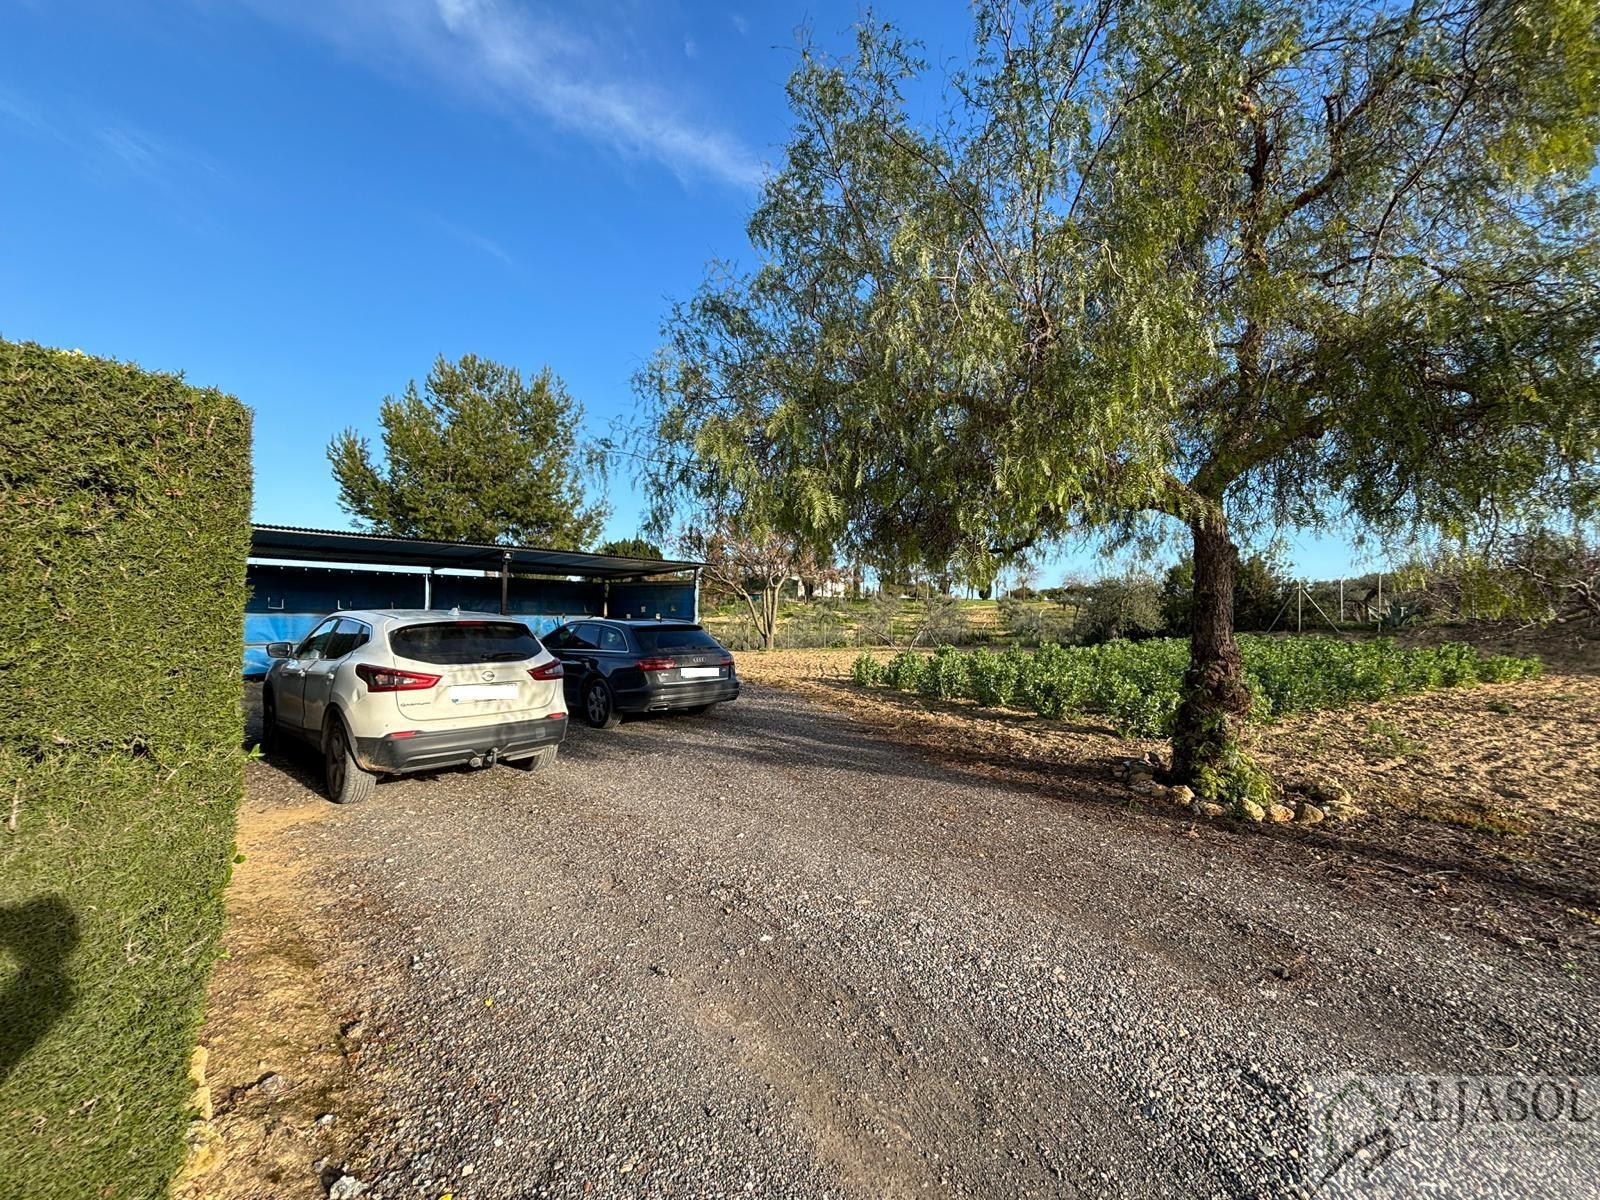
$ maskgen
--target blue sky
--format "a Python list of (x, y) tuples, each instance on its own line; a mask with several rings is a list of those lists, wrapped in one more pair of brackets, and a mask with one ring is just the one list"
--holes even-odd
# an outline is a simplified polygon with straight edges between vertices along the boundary
[[(345, 424), (375, 433), (378, 401), (425, 374), (436, 354), (476, 353), (533, 370), (548, 362), (586, 407), (596, 436), (632, 410), (631, 376), (654, 348), (668, 302), (689, 295), (713, 258), (749, 261), (744, 225), (765, 165), (778, 159), (788, 123), (783, 90), (804, 27), (825, 47), (846, 49), (858, 5), (687, 3), (611, 0), (566, 5), (458, 0), (208, 0), (160, 3), (0, 0), (0, 334), (136, 361), (235, 393), (255, 410), (256, 517), (264, 521), (344, 528), (322, 449)], [(886, 4), (874, 10), (924, 41), (935, 64), (963, 54), (969, 25), (963, 5)], [(1338, 575), (1350, 562), (1343, 543), (1302, 538), (1287, 546), (1292, 559), (1310, 574)], [(636, 532), (639, 500), (624, 477), (612, 481), (610, 535)], [(1067, 554), (1046, 565), (1046, 579), (1088, 562)]]

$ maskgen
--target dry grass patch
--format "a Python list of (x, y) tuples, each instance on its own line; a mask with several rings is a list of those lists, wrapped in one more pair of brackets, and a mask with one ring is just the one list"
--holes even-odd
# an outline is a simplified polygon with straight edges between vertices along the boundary
[[(237, 865), (227, 895), (226, 957), (214, 969), (200, 1044), (206, 1056), (205, 1084), (214, 1115), (192, 1131), (190, 1164), (177, 1194), (179, 1200), (317, 1200), (348, 1159), (352, 1174), (361, 1175), (361, 1130), (369, 1108), (351, 1065), (361, 1046), (360, 1029), (344, 1033), (336, 982), (326, 975), (319, 946), (325, 943), (312, 900), (318, 893), (311, 873), (320, 866), (293, 852), (288, 835), (306, 821), (337, 819), (328, 805), (284, 806), (253, 795), (240, 813), (238, 843), (245, 860)], [(255, 782), (272, 769), (254, 763)], [(321, 1174), (312, 1167), (320, 1159), (327, 1164)]]

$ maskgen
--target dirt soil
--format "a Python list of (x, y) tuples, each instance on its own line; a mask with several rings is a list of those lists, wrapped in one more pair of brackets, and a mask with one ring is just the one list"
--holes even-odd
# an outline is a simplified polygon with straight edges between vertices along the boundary
[[(1544, 944), (1555, 953), (1600, 944), (1600, 644), (1565, 632), (1504, 629), (1477, 639), (1491, 652), (1538, 654), (1548, 665), (1540, 680), (1437, 692), (1291, 718), (1251, 730), (1251, 752), (1289, 786), (1315, 778), (1335, 780), (1348, 788), (1366, 816), (1339, 825), (1262, 827), (1252, 833), (1296, 842), (1312, 853), (1326, 872), (1359, 887), (1397, 887), (1503, 939)], [(946, 762), (1067, 797), (1165, 812), (1182, 823), (1189, 814), (1164, 809), (1110, 778), (1114, 763), (1167, 749), (1162, 741), (1121, 737), (1092, 718), (1062, 720), (851, 685), (848, 672), (858, 650), (802, 650), (740, 656), (742, 676), (803, 694)], [(1439, 640), (1462, 631), (1413, 631), (1410, 640)]]
[[(1103, 768), (1127, 747), (1092, 727), (1056, 726), (1045, 744), (1078, 748), (1041, 761), (1005, 714), (886, 707), (794, 666), (792, 683), (843, 711), (767, 683), (784, 659), (745, 655), (746, 696), (707, 715), (626, 721), (617, 731), (572, 730), (552, 770), (448, 772), (383, 784), (365, 806), (330, 806), (296, 757), (251, 764), (236, 923), (206, 1037), (225, 1085), (278, 1071), (291, 1086), (242, 1093), (212, 1197), (316, 1195), (340, 1153), (370, 1197), (782, 1196), (786, 1197), (1294, 1195), (1310, 1192), (1303, 1087), (1337, 1070), (1600, 1074), (1600, 958), (1529, 916), (1526, 890), (1433, 880), (1310, 832), (1196, 822), (1138, 804)], [(1455, 1195), (1497, 1194), (1503, 1180), (1460, 1171)], [(1584, 1179), (1538, 1180), (1542, 1193), (1583, 1194)], [(1509, 935), (1474, 912), (1504, 904)], [(339, 1119), (321, 1134), (307, 1124), (325, 1104)], [(337, 1035), (348, 1021), (362, 1022), (358, 1053)]]
[(213, 970), (200, 1046), (204, 1070), (203, 1090), (214, 1115), (191, 1129), (189, 1166), (176, 1194), (178, 1200), (319, 1200), (347, 1163), (355, 1171), (365, 1166), (362, 1129), (369, 1101), (353, 1067), (361, 1051), (363, 1029), (344, 1014), (352, 1002), (326, 968), (337, 933), (319, 910), (330, 901), (327, 873), (336, 869), (330, 856), (309, 854), (290, 838), (298, 827), (326, 815), (316, 806), (264, 806), (251, 798), (242, 809), (236, 843), (243, 860), (235, 864), (228, 894), (224, 957)]

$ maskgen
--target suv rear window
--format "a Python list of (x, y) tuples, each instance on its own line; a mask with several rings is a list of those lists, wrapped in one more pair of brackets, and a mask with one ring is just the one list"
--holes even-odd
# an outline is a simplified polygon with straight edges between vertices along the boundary
[(389, 633), (390, 647), (397, 656), (437, 665), (464, 665), (485, 662), (515, 661), (536, 657), (541, 651), (541, 645), (526, 625), (515, 622), (436, 622), (403, 627)]
[(683, 626), (663, 626), (635, 627), (634, 631), (645, 654), (699, 652), (723, 649), (709, 633), (697, 626), (687, 625)]

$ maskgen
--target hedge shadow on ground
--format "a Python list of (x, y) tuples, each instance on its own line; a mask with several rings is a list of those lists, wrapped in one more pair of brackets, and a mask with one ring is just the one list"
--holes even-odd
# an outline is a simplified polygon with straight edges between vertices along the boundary
[(7, 1017), (0, 1025), (0, 1083), (4, 1083), (26, 1054), (41, 1040), (73, 1004), (74, 994), (67, 963), (79, 939), (77, 916), (62, 896), (44, 895), (17, 904), (0, 905), (0, 948), (8, 951), (18, 964), (14, 975), (0, 995), (0, 1011)]

